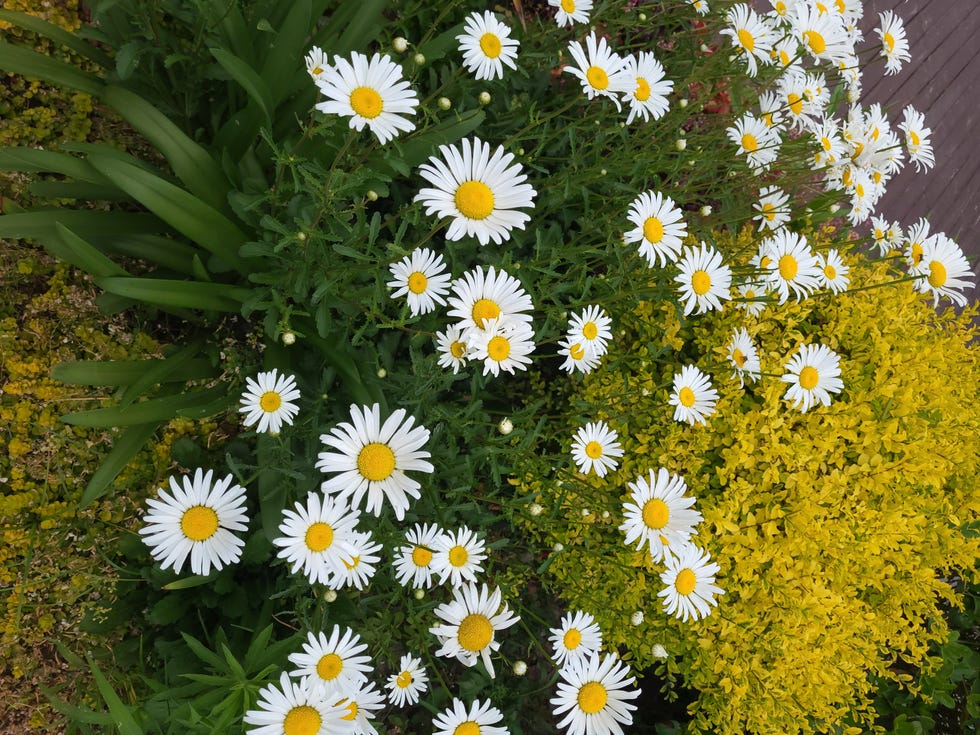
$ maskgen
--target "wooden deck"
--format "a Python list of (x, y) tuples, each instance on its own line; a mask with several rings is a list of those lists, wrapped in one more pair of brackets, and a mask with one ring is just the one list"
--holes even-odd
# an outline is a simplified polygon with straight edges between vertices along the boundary
[[(907, 227), (921, 216), (927, 216), (933, 231), (943, 231), (955, 240), (967, 255), (975, 273), (980, 274), (980, 142), (976, 139), (980, 125), (980, 105), (974, 85), (980, 81), (980, 4), (977, 0), (864, 0), (865, 14), (862, 24), (867, 46), (877, 38), (874, 29), (878, 24), (880, 11), (891, 10), (904, 20), (912, 58), (897, 75), (885, 76), (883, 62), (872, 63), (865, 70), (863, 104), (882, 103), (894, 125), (900, 121), (904, 106), (912, 105), (925, 116), (926, 125), (931, 128), (936, 166), (927, 172), (916, 173), (914, 166), (908, 166), (890, 182), (887, 192), (876, 208), (878, 213)], [(976, 300), (980, 292), (976, 287), (966, 294)]]

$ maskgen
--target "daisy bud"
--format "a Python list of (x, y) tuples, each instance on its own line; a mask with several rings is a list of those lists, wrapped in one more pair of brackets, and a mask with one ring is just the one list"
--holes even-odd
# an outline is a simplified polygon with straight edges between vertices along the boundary
[(518, 155), (522, 156), (525, 155), (525, 149), (522, 147), (518, 149)]
[(660, 644), (656, 644), (652, 646), (651, 652), (654, 657), (660, 659), (664, 659), (668, 657), (668, 653), (664, 646)]
[(638, 16), (638, 20), (642, 22), (643, 22), (647, 20), (647, 16), (646, 14), (641, 12)]
[(680, 138), (675, 141), (675, 148), (679, 151), (685, 151), (687, 144), (686, 139)]
[(387, 372), (385, 368), (379, 368), (376, 373), (378, 378), (384, 378), (387, 376)]
[(419, 66), (424, 65), (426, 59), (424, 55), (420, 53), (416, 53), (413, 57), (413, 61), (415, 65)]
[(422, 600), (425, 596), (425, 590), (420, 588), (414, 590), (414, 596), (416, 600)]
[(532, 503), (529, 507), (529, 512), (532, 516), (536, 516), (540, 515), (543, 511), (543, 507), (537, 503)]
[(709, 205), (703, 205), (700, 210), (700, 214), (703, 216), (709, 216), (712, 212), (712, 207)]
[(305, 232), (300, 232), (296, 234), (296, 239), (301, 242), (305, 241), (307, 237)]
[(296, 336), (292, 331), (288, 331), (283, 333), (281, 338), (284, 345), (289, 346), (294, 344), (296, 340)]
[(644, 613), (641, 611), (637, 611), (632, 614), (630, 619), (631, 625), (638, 626), (643, 623), (644, 619)]
[(478, 100), (481, 105), (485, 105), (489, 104), (491, 100), (491, 96), (488, 92), (484, 91), (479, 94)]
[(607, 174), (607, 170), (604, 168), (600, 170), (600, 175), (602, 176), (606, 176)]
[(401, 37), (396, 37), (392, 42), (393, 49), (398, 53), (403, 53), (407, 50), (408, 46), (408, 42), (405, 38)]
[(688, 106), (689, 102), (687, 98), (681, 98), (678, 103), (679, 107), (684, 108)]
[(379, 197), (378, 193), (373, 190), (367, 190), (366, 197), (368, 200), (373, 202), (378, 200)]
[(513, 664), (512, 669), (513, 673), (518, 676), (522, 676), (526, 674), (527, 670), (527, 665), (524, 661), (518, 660)]
[(324, 592), (323, 597), (324, 601), (328, 603), (334, 602), (337, 598), (337, 593), (335, 590), (329, 589)]
[(503, 435), (508, 435), (512, 432), (514, 427), (512, 421), (508, 418), (504, 418), (499, 422), (498, 427), (498, 431)]
[(563, 551), (565, 547), (562, 543), (559, 542), (554, 544), (553, 549), (554, 552), (558, 553)]
[(700, 51), (703, 53), (707, 53), (710, 51), (710, 47), (706, 44), (701, 44), (700, 47)]
[(830, 212), (833, 213), (837, 213), (840, 209), (840, 205), (839, 205), (835, 203), (830, 206)]
[(581, 511), (581, 515), (584, 517), (588, 517), (591, 513), (591, 511), (587, 508), (583, 508)]
[(609, 510), (608, 512), (607, 510), (602, 512), (601, 516), (603, 520), (607, 520), (610, 516)]
[(452, 104), (450, 99), (446, 97), (440, 97), (437, 103), (440, 110), (447, 111), (451, 108)]

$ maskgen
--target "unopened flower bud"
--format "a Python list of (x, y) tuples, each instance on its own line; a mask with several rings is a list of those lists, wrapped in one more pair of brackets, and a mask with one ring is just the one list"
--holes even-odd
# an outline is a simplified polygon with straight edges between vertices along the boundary
[(647, 16), (646, 14), (642, 12), (638, 14), (638, 20), (642, 22), (646, 21), (647, 20)]
[(413, 61), (415, 65), (419, 66), (424, 65), (426, 59), (424, 55), (420, 53), (416, 53), (413, 57)]
[(703, 205), (700, 210), (700, 214), (703, 216), (709, 216), (712, 212), (712, 207), (709, 205)]
[(398, 53), (403, 53), (407, 50), (408, 46), (408, 42), (405, 38), (401, 37), (396, 37), (392, 42), (393, 49)]
[(368, 190), (366, 196), (368, 200), (373, 202), (378, 200), (379, 196), (377, 192), (373, 190)]
[(562, 543), (558, 542), (559, 543), (555, 543), (553, 547), (553, 551), (557, 553), (563, 551), (565, 547)]
[(500, 421), (498, 425), (498, 431), (503, 435), (507, 435), (512, 432), (514, 427), (513, 423), (510, 419), (506, 417)]
[(296, 341), (296, 334), (290, 331), (287, 331), (282, 334), (281, 338), (284, 345), (288, 346), (293, 345)]
[(513, 673), (518, 676), (524, 676), (527, 671), (527, 665), (523, 660), (519, 660), (513, 663), (512, 669)]
[(688, 107), (689, 101), (687, 98), (683, 98), (678, 101), (678, 103), (679, 107), (684, 108)]
[(656, 644), (652, 646), (651, 652), (654, 657), (660, 659), (664, 659), (668, 657), (668, 653), (666, 649), (662, 644)]
[(297, 240), (301, 242), (305, 241), (307, 237), (306, 233), (304, 232), (298, 232), (296, 236)]
[(644, 619), (644, 613), (638, 610), (631, 615), (630, 621), (632, 625), (637, 626), (643, 623)]
[(536, 516), (540, 515), (543, 511), (543, 507), (537, 503), (532, 503), (529, 507), (529, 512), (532, 516)]
[(420, 588), (414, 590), (414, 596), (416, 600), (422, 600), (425, 596), (425, 590)]
[(334, 602), (337, 598), (337, 593), (335, 590), (329, 589), (324, 592), (323, 597), (324, 601), (330, 603)]
[(675, 148), (679, 151), (685, 151), (687, 144), (686, 138), (680, 138), (675, 141)]
[(386, 369), (382, 367), (377, 370), (377, 377), (382, 379), (386, 377), (387, 375), (387, 371)]
[(452, 104), (450, 99), (446, 97), (440, 97), (437, 103), (440, 110), (447, 111), (451, 108)]
[(478, 95), (478, 100), (481, 105), (486, 105), (490, 103), (491, 99), (491, 95), (488, 92), (484, 91)]

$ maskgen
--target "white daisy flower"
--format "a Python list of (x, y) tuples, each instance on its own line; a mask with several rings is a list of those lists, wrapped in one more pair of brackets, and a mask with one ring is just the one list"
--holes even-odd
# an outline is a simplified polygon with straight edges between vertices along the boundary
[(730, 341), (726, 347), (726, 354), (734, 369), (733, 376), (739, 379), (740, 387), (744, 386), (744, 380), (754, 381), (758, 380), (761, 374), (761, 365), (757, 349), (749, 337), (747, 330), (743, 327), (735, 331)]
[(766, 304), (766, 292), (763, 284), (748, 281), (740, 283), (737, 287), (738, 298), (735, 302), (735, 307), (745, 311), (751, 316), (757, 316), (764, 311)]
[(319, 452), (316, 468), (326, 473), (340, 473), (322, 483), (321, 488), (326, 494), (336, 494), (341, 501), (350, 498), (351, 507), (358, 508), (362, 500), (367, 494), (367, 512), (380, 516), (383, 500), (387, 499), (392, 505), (397, 520), (401, 521), (409, 505), (408, 497), (419, 498), (420, 483), (405, 475), (407, 471), (433, 472), (434, 467), (426, 460), (431, 454), (422, 448), (429, 438), (429, 431), (423, 426), (414, 427), (415, 417), (406, 417), (406, 409), (398, 409), (381, 425), (379, 404), (370, 407), (351, 405), (350, 410), (353, 423), (343, 422), (319, 437), (323, 444), (336, 451)]
[(703, 16), (707, 14), (710, 9), (707, 0), (688, 0), (693, 9), (700, 15)]
[(557, 9), (555, 20), (560, 28), (565, 25), (572, 26), (575, 22), (582, 23), (589, 23), (589, 15), (593, 7), (593, 0), (548, 0), (548, 5)]
[(783, 108), (784, 104), (780, 97), (773, 91), (766, 91), (759, 95), (758, 103), (760, 110), (759, 117), (768, 128), (783, 128)]
[(577, 370), (584, 374), (590, 373), (600, 364), (601, 358), (586, 348), (585, 341), (569, 336), (559, 341), (558, 355), (566, 358), (560, 367), (570, 374)]
[(448, 316), (460, 319), (459, 326), (465, 330), (484, 330), (492, 319), (499, 323), (515, 321), (531, 324), (532, 318), (527, 312), (533, 310), (533, 303), (519, 280), (502, 270), (495, 270), (492, 265), (485, 275), (482, 266), (477, 266), (474, 270), (468, 271), (452, 283), (452, 294), (448, 300), (449, 309)]
[(368, 682), (355, 690), (346, 692), (344, 697), (337, 704), (347, 709), (343, 720), (353, 723), (353, 729), (350, 735), (377, 735), (377, 730), (372, 722), (375, 718), (375, 713), (379, 711), (385, 707), (385, 697), (373, 682)]
[(463, 55), (463, 66), (479, 80), (490, 80), (503, 77), (503, 64), (513, 69), (517, 68), (515, 61), (519, 44), (517, 40), (510, 37), (511, 29), (499, 20), (489, 11), (481, 13), (473, 11), (466, 19), (463, 34), (456, 36), (456, 40), (460, 42), (460, 50)]
[(618, 439), (618, 433), (601, 420), (597, 422), (589, 422), (584, 426), (577, 429), (573, 438), (571, 452), (574, 460), (580, 472), (587, 474), (592, 471), (600, 478), (604, 477), (607, 471), (614, 471), (618, 465), (617, 457), (623, 457), (624, 451)]
[(681, 210), (669, 196), (651, 190), (641, 194), (631, 203), (628, 218), (635, 228), (624, 234), (624, 242), (638, 244), (640, 255), (646, 258), (650, 267), (663, 266), (679, 257), (687, 230)]
[(934, 305), (938, 306), (940, 298), (944, 296), (959, 306), (966, 306), (968, 299), (962, 294), (962, 289), (974, 287), (973, 273), (967, 260), (959, 246), (945, 234), (940, 232), (925, 239), (923, 243), (921, 276), (915, 283), (917, 290), (926, 294), (931, 293), (934, 298)]
[(579, 78), (584, 92), (590, 100), (600, 96), (609, 98), (616, 104), (617, 110), (621, 109), (618, 94), (633, 92), (632, 81), (626, 70), (626, 60), (611, 51), (604, 37), (597, 38), (593, 31), (586, 38), (586, 49), (577, 41), (569, 42), (568, 51), (576, 65), (566, 65), (563, 70)]
[(289, 654), (288, 659), (295, 668), (289, 674), (294, 678), (308, 680), (315, 691), (319, 690), (323, 697), (345, 696), (348, 691), (359, 688), (366, 683), (373, 670), (370, 656), (364, 655), (368, 647), (351, 628), (334, 625), (329, 638), (322, 632), (316, 633), (308, 632), (306, 641), (302, 645), (302, 651)]
[(821, 285), (836, 294), (845, 292), (848, 288), (850, 281), (848, 277), (849, 269), (836, 249), (831, 249), (824, 255), (817, 253), (818, 266), (820, 270), (820, 277)]
[(333, 587), (336, 575), (342, 571), (342, 560), (352, 549), (353, 534), (358, 520), (358, 514), (342, 503), (335, 503), (333, 499), (312, 491), (307, 497), (305, 505), (299, 502), (295, 503), (294, 510), (283, 509), (284, 519), (278, 528), (281, 536), (273, 539), (273, 544), (281, 549), (276, 555), (291, 564), (291, 574), (302, 572), (312, 584), (323, 584)]
[(804, 413), (812, 407), (818, 405), (830, 406), (832, 393), (839, 393), (843, 388), (843, 383), (840, 377), (839, 356), (825, 345), (801, 345), (798, 352), (793, 355), (785, 367), (787, 373), (782, 376), (780, 380), (790, 384), (783, 398), (793, 401), (794, 408), (798, 408)]
[(436, 525), (417, 524), (406, 535), (405, 539), (408, 545), (397, 547), (394, 565), (397, 581), (404, 586), (427, 589), (433, 586), (435, 570), (433, 560), (437, 540), (445, 533)]
[[(872, 229), (871, 233), (873, 242), (881, 256), (885, 256), (890, 252), (901, 247), (904, 236), (898, 223), (891, 223), (886, 219), (879, 216), (871, 218)], [(897, 241), (893, 236), (897, 234)]]
[(474, 701), (468, 710), (463, 702), (457, 698), (453, 698), (451, 705), (436, 716), (432, 721), (433, 735), (509, 735), (509, 729), (498, 725), (503, 719), (502, 711), (492, 706), (490, 699), (482, 702), (478, 699)]
[(770, 55), (777, 37), (764, 18), (760, 16), (745, 3), (740, 3), (731, 7), (726, 16), (726, 21), (730, 27), (722, 29), (719, 33), (730, 37), (735, 47), (746, 61), (748, 75), (752, 77), (757, 76), (759, 64), (769, 65), (772, 60)]
[(684, 256), (678, 264), (680, 272), (674, 279), (679, 285), (678, 289), (679, 297), (684, 304), (684, 316), (693, 313), (702, 314), (710, 310), (721, 310), (723, 307), (721, 301), (730, 299), (731, 268), (723, 263), (721, 253), (702, 242), (699, 250), (691, 247), (685, 249)]
[(718, 564), (710, 561), (710, 555), (692, 544), (679, 549), (676, 556), (665, 557), (666, 570), (661, 573), (661, 580), (666, 587), (657, 594), (663, 598), (662, 604), (664, 611), (679, 618), (685, 622), (689, 619), (699, 620), (710, 614), (711, 608), (717, 605), (715, 596), (724, 594), (723, 590), (715, 585), (715, 577), (719, 571)]
[(789, 195), (776, 186), (766, 186), (761, 189), (759, 201), (751, 206), (758, 212), (753, 218), (759, 221), (759, 232), (766, 230), (777, 231), (790, 221), (790, 212)]
[(765, 123), (750, 112), (745, 112), (736, 122), (734, 126), (726, 129), (727, 137), (737, 146), (736, 155), (746, 155), (746, 162), (755, 174), (759, 174), (765, 171), (777, 160), (781, 140), (776, 129), (767, 127)]
[(930, 234), (930, 223), (925, 217), (921, 217), (916, 223), (908, 228), (903, 244), (904, 255), (910, 275), (915, 276), (924, 275), (924, 265), (922, 259), (924, 251), (924, 244)]
[(383, 546), (379, 543), (372, 543), (372, 533), (368, 532), (355, 532), (351, 541), (352, 551), (342, 559), (342, 568), (337, 575), (337, 580), (340, 587), (352, 587), (362, 591), (370, 582), (377, 570), (377, 566), (381, 559), (379, 553)]
[(549, 638), (554, 650), (554, 659), (556, 664), (560, 668), (575, 660), (588, 659), (599, 651), (602, 645), (602, 633), (592, 614), (582, 611), (568, 612), (563, 618), (559, 627), (550, 629)]
[(807, 244), (805, 236), (796, 234), (784, 229), (764, 241), (762, 246), (767, 252), (768, 262), (764, 264), (769, 286), (779, 295), (779, 304), (786, 303), (792, 290), (798, 301), (812, 293), (820, 284), (820, 268), (816, 257)]
[(386, 283), (389, 288), (396, 290), (390, 295), (394, 298), (406, 296), (411, 315), (414, 317), (434, 311), (437, 304), (444, 305), (451, 278), (446, 269), (443, 256), (425, 248), (418, 248), (401, 260), (388, 266), (393, 280)]
[(499, 145), (491, 155), (491, 145), (474, 137), (461, 140), (460, 147), (449, 145), (438, 146), (442, 157), (433, 156), (419, 168), (419, 173), (432, 187), (422, 188), (413, 200), (423, 203), (427, 215), (452, 218), (445, 237), (452, 242), (473, 235), (483, 246), (493, 241), (497, 245), (509, 240), (513, 229), (523, 229), (531, 217), (519, 209), (533, 209), (536, 192), (527, 182), (521, 165), (513, 162), (516, 157)]
[(346, 708), (329, 704), (323, 700), (321, 693), (312, 689), (304, 682), (292, 682), (286, 673), (282, 673), (278, 685), (271, 683), (262, 688), (258, 695), (257, 709), (247, 711), (243, 719), (245, 724), (255, 726), (248, 731), (249, 735), (282, 735), (287, 732), (326, 735), (330, 733), (350, 733), (350, 726), (344, 719)]
[(588, 658), (577, 659), (566, 664), (559, 672), (560, 680), (557, 685), (556, 696), (550, 699), (556, 718), (564, 716), (556, 725), (566, 730), (567, 735), (622, 735), (622, 725), (632, 725), (633, 712), (637, 707), (629, 701), (641, 695), (640, 689), (626, 690), (635, 684), (635, 677), (630, 675), (628, 666), (611, 653), (601, 657), (597, 653)]
[(398, 673), (392, 674), (385, 686), (389, 690), (388, 698), (391, 703), (396, 706), (414, 705), (418, 702), (420, 695), (427, 691), (428, 678), (420, 658), (407, 654), (401, 657)]
[(817, 169), (839, 163), (847, 154), (847, 148), (840, 134), (840, 124), (834, 117), (829, 117), (811, 126), (811, 132), (819, 146), (813, 160), (812, 168)]
[(910, 49), (902, 19), (892, 11), (888, 10), (879, 14), (880, 24), (875, 30), (879, 37), (882, 46), (880, 55), (886, 57), (885, 74), (890, 75), (896, 74), (901, 70), (903, 63), (911, 61)]
[(805, 2), (797, 5), (795, 14), (792, 20), (792, 33), (808, 53), (809, 52), (817, 62), (826, 61), (834, 64), (838, 61), (853, 55), (853, 48), (849, 42), (848, 36), (841, 16), (827, 13), (822, 13), (815, 7)]
[(278, 435), (284, 423), (291, 426), (299, 408), (292, 401), (300, 396), (293, 375), (279, 375), (276, 368), (269, 372), (260, 372), (255, 379), (246, 378), (247, 388), (242, 394), (239, 412), (246, 414), (243, 424), (246, 428), (258, 422), (256, 430), (259, 433), (267, 432)]
[(320, 47), (314, 45), (305, 58), (305, 63), (307, 71), (314, 81), (319, 80), (330, 65), (327, 55)]
[(483, 375), (491, 374), (496, 378), (502, 370), (514, 375), (515, 369), (526, 370), (531, 361), (529, 355), (535, 349), (533, 329), (526, 322), (510, 321), (501, 322), (495, 318), (486, 322), (486, 328), (482, 330), (471, 330), (469, 336), (472, 359), (484, 361)]
[(464, 525), (455, 531), (445, 531), (433, 539), (433, 555), (431, 564), (433, 573), (439, 577), (438, 584), (444, 584), (448, 579), (454, 588), (459, 586), (464, 582), (476, 582), (477, 574), (484, 572), (483, 563), (487, 557), (484, 541), (473, 531)]
[(683, 421), (692, 425), (696, 423), (706, 424), (706, 418), (714, 413), (719, 394), (711, 385), (709, 376), (700, 371), (696, 366), (688, 365), (683, 367), (681, 373), (675, 374), (673, 381), (673, 389), (669, 399), (669, 404), (675, 407), (673, 417), (675, 421)]
[(599, 305), (589, 305), (581, 314), (573, 314), (569, 321), (568, 339), (580, 342), (586, 350), (597, 356), (603, 356), (608, 350), (608, 341), (612, 339), (611, 324), (611, 319)]
[(785, 71), (791, 68), (798, 68), (800, 65), (800, 58), (801, 52), (799, 42), (791, 36), (784, 36), (774, 43), (772, 53), (774, 62), (778, 62), (779, 66)]
[(414, 122), (402, 115), (414, 115), (419, 102), (415, 92), (403, 78), (401, 67), (386, 56), (374, 54), (371, 59), (357, 52), (352, 52), (350, 62), (338, 56), (334, 57), (335, 65), (324, 69), (323, 74), (316, 80), (320, 91), (329, 99), (316, 105), (316, 109), (327, 114), (334, 114), (350, 118), (349, 127), (361, 131), (366, 125), (383, 145), (401, 132), (411, 131), (416, 127)]
[(495, 638), (496, 633), (518, 622), (519, 617), (513, 614), (502, 600), (500, 588), (494, 588), (492, 594), (485, 584), (479, 587), (472, 583), (466, 583), (453, 590), (453, 601), (441, 604), (435, 609), (435, 613), (443, 622), (430, 628), (430, 632), (438, 638), (441, 644), (435, 655), (456, 658), (467, 667), (475, 666), (478, 660), (482, 660), (491, 678), (495, 676), (490, 654), (499, 649), (500, 644)]
[(649, 479), (641, 475), (634, 483), (627, 483), (631, 491), (630, 501), (623, 504), (625, 522), (618, 528), (626, 534), (624, 543), (629, 546), (637, 542), (637, 550), (642, 550), (646, 544), (652, 561), (656, 563), (661, 561), (677, 548), (686, 544), (696, 532), (694, 527), (703, 520), (702, 514), (690, 508), (697, 502), (694, 497), (686, 495), (687, 487), (683, 477), (669, 473), (664, 467), (655, 472), (649, 469)]
[(447, 369), (452, 368), (454, 374), (458, 373), (459, 369), (466, 364), (469, 353), (469, 349), (463, 328), (457, 325), (451, 325), (443, 332), (437, 332), (436, 337), (439, 366)]
[(910, 161), (914, 162), (917, 173), (935, 167), (935, 159), (931, 139), (931, 129), (925, 126), (925, 120), (923, 115), (917, 111), (910, 105), (903, 110), (903, 120), (899, 127), (904, 133), (905, 142)]
[(651, 52), (643, 51), (635, 57), (631, 55), (626, 57), (625, 73), (629, 82), (629, 86), (624, 94), (624, 100), (629, 103), (630, 108), (626, 123), (631, 124), (638, 116), (645, 122), (649, 119), (658, 120), (666, 114), (669, 108), (668, 96), (673, 92), (674, 82), (667, 79), (664, 68)]
[(812, 111), (805, 98), (806, 86), (806, 75), (795, 67), (786, 70), (778, 79), (777, 88), (782, 112), (785, 116), (787, 124), (791, 130), (802, 129), (809, 120), (809, 113)]
[(236, 483), (230, 473), (212, 484), (214, 471), (197, 468), (192, 478), (170, 476), (169, 483), (172, 495), (159, 487), (158, 498), (147, 498), (149, 509), (143, 517), (145, 524), (139, 531), (152, 556), (164, 570), (171, 567), (179, 574), (189, 554), (192, 574), (208, 575), (212, 568), (218, 570), (239, 560), (244, 541), (233, 532), (246, 531), (248, 520), (245, 510), (245, 489)]

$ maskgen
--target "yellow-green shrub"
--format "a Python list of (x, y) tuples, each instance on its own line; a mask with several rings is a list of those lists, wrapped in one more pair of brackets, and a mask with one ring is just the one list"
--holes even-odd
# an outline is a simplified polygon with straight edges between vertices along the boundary
[[(928, 666), (929, 642), (946, 640), (943, 606), (959, 603), (948, 578), (955, 572), (973, 579), (980, 543), (963, 528), (977, 519), (980, 413), (977, 409), (980, 356), (969, 314), (935, 313), (906, 282), (767, 308), (757, 319), (733, 308), (680, 323), (672, 304), (643, 303), (617, 327), (624, 330), (602, 368), (588, 377), (575, 397), (575, 420), (603, 418), (619, 431), (626, 453), (620, 469), (602, 481), (548, 468), (525, 477), (523, 491), (537, 491), (544, 513), (526, 520), (527, 529), (543, 543), (565, 545), (548, 566), (553, 586), (570, 608), (594, 613), (610, 646), (623, 646), (639, 669), (655, 664), (658, 673), (698, 690), (690, 709), (693, 732), (739, 733), (828, 732), (850, 721), (854, 733), (872, 725), (874, 678), (897, 680), (914, 689), (908, 666)], [(704, 518), (694, 539), (722, 567), (716, 583), (726, 591), (710, 617), (685, 624), (661, 611), (659, 566), (625, 544), (620, 526), (627, 482), (661, 466), (684, 477)], [(782, 367), (801, 343), (824, 343), (840, 355), (844, 392), (830, 405), (802, 414), (783, 399)], [(721, 397), (706, 427), (675, 423), (667, 398), (673, 373), (690, 361), (709, 373)], [(745, 325), (759, 349), (764, 377), (744, 391), (733, 378), (723, 350), (734, 328)], [(885, 284), (893, 279), (884, 263), (853, 259), (852, 288)], [(668, 659), (658, 660), (652, 651), (656, 644), (666, 647)], [(643, 610), (646, 621), (633, 627), (630, 616)]]

